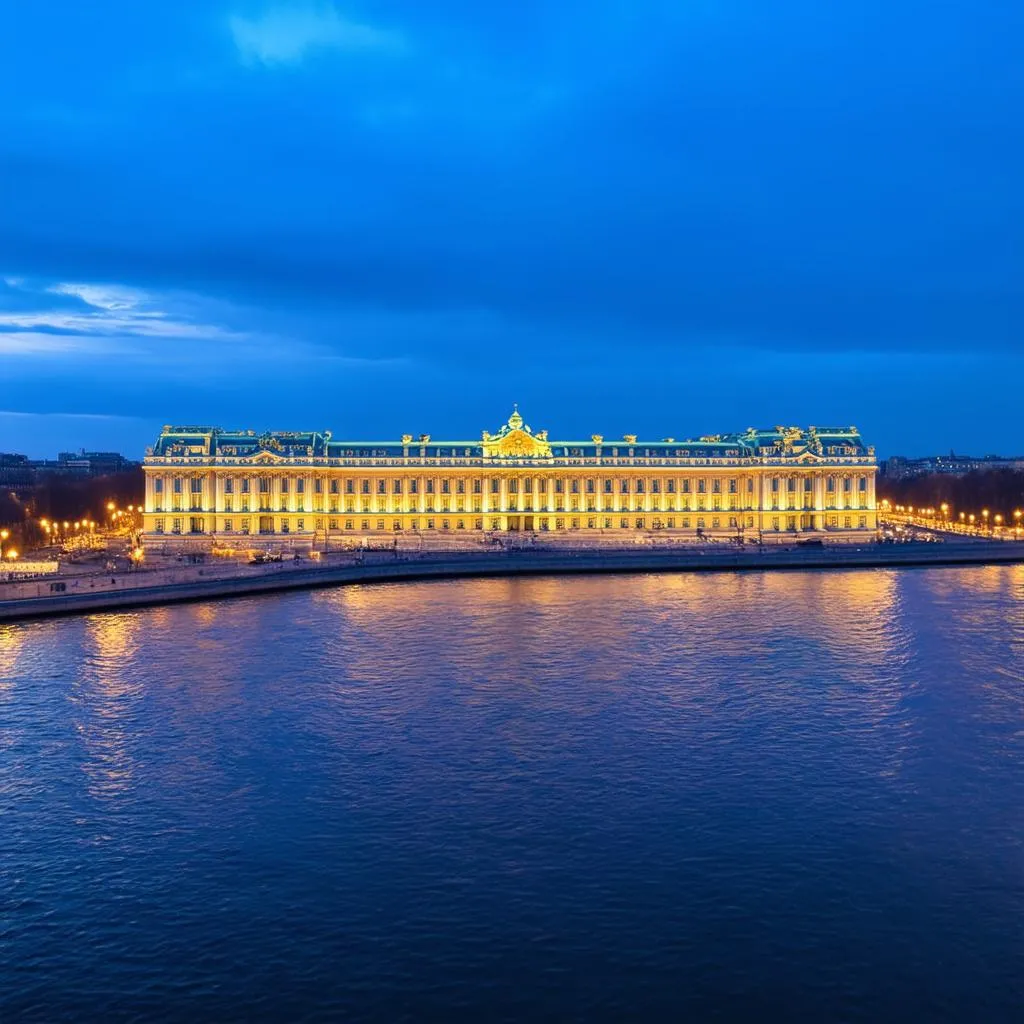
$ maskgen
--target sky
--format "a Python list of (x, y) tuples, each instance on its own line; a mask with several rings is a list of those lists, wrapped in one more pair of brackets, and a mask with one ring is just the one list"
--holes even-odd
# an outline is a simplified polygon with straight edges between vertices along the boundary
[(40, 456), (85, 446), (140, 456), (166, 422), (260, 429), (331, 429), (336, 436), (385, 441), (408, 433), (460, 439), (498, 428), (516, 401), (530, 424), (556, 437), (691, 436), (782, 424), (857, 426), (881, 454), (1024, 452), (1024, 60), (1024, 5), (1017, 0), (665, 0), (519, 0), (514, 4), (462, 0), (268, 3), (245, 0), (0, 0), (0, 449)]

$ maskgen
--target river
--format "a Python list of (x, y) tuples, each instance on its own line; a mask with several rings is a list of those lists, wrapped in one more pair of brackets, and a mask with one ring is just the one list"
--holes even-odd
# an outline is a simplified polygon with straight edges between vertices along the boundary
[(524, 1020), (682, 1019), (1013, 1020), (1024, 1002), (1024, 565), (971, 568), (485, 580), (362, 586), (0, 626), (0, 1020)]

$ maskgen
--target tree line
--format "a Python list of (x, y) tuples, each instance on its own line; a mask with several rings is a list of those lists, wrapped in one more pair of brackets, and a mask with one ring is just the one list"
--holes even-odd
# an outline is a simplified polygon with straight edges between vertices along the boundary
[(1006, 522), (1013, 524), (1013, 511), (1024, 509), (1024, 472), (1007, 469), (975, 470), (962, 476), (943, 474), (931, 474), (901, 479), (887, 479), (880, 476), (877, 483), (878, 499), (887, 499), (892, 503), (916, 508), (931, 507), (938, 509), (944, 503), (949, 506), (950, 514), (955, 518), (960, 512), (979, 515), (982, 509), (988, 509), (992, 515), (1002, 514)]

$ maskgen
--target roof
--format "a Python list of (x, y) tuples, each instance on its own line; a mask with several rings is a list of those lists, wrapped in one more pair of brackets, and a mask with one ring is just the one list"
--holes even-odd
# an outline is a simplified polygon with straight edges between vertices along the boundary
[(516, 409), (494, 435), (485, 430), (480, 440), (447, 440), (407, 434), (398, 439), (377, 441), (335, 439), (331, 431), (281, 431), (227, 430), (212, 426), (165, 426), (154, 446), (146, 454), (151, 458), (247, 459), (263, 453), (287, 459), (384, 459), (416, 457), (441, 458), (588, 458), (601, 457), (738, 459), (747, 458), (817, 456), (874, 458), (874, 449), (865, 445), (856, 427), (795, 427), (747, 428), (742, 431), (679, 439), (642, 440), (631, 434), (617, 440), (596, 434), (585, 440), (549, 440), (546, 430), (533, 432)]

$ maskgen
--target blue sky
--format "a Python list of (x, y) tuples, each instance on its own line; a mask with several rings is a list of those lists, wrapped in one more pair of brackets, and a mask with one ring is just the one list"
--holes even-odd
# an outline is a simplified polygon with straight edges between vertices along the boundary
[(499, 426), (516, 400), (532, 425), (556, 436), (691, 435), (781, 423), (857, 425), (882, 453), (940, 450), (1024, 452), (1024, 185), (1024, 5), (1015, 0), (857, 0), (714, 0), (479, 3), (461, 0), (313, 3), (7, 0), (0, 37), (0, 449), (43, 454), (81, 445), (140, 453), (164, 422), (284, 429), (319, 428), (374, 440), (413, 432), (464, 438)]

